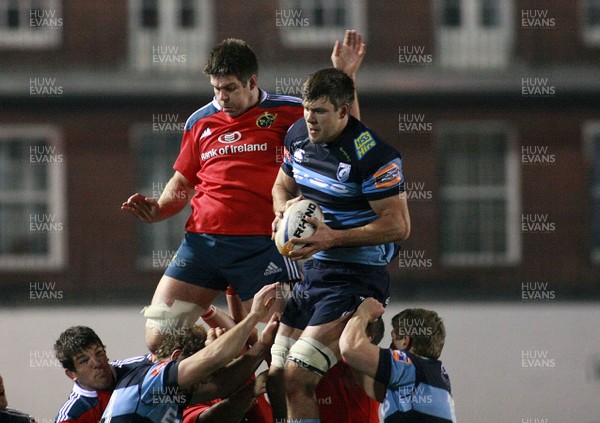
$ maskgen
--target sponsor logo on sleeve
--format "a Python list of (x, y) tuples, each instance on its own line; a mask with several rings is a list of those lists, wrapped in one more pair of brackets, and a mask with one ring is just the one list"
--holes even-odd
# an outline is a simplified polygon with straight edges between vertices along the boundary
[(368, 131), (365, 131), (358, 136), (358, 137), (354, 139), (354, 144), (358, 159), (361, 160), (364, 155), (370, 151), (376, 144), (376, 142)]
[(400, 169), (397, 163), (393, 163), (380, 170), (374, 174), (375, 186), (376, 189), (380, 189), (392, 187), (396, 185), (401, 182), (401, 174)]

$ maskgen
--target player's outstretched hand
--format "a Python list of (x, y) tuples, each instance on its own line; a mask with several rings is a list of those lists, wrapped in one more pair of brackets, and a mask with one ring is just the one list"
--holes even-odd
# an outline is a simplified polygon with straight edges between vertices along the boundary
[(385, 310), (384, 306), (378, 301), (374, 298), (370, 297), (364, 300), (356, 310), (356, 314), (364, 318), (369, 321), (374, 321), (384, 314)]
[(121, 210), (132, 214), (142, 221), (148, 223), (153, 223), (157, 221), (159, 214), (159, 207), (158, 202), (156, 199), (142, 195), (142, 194), (137, 193), (128, 198), (128, 200), (121, 205)]
[(261, 290), (256, 293), (253, 300), (251, 308), (251, 313), (256, 313), (261, 320), (267, 316), (269, 310), (275, 301), (276, 291), (279, 286), (279, 282), (264, 286)]
[(290, 239), (291, 242), (305, 244), (302, 248), (291, 251), (289, 257), (294, 260), (300, 260), (309, 259), (311, 256), (320, 251), (326, 250), (334, 246), (335, 238), (335, 230), (331, 229), (329, 226), (317, 219), (310, 217), (306, 217), (305, 220), (309, 223), (315, 226), (315, 231), (312, 236), (303, 239), (295, 238)]
[(331, 57), (332, 63), (335, 68), (343, 71), (351, 77), (354, 78), (366, 54), (366, 45), (363, 41), (362, 34), (354, 30), (346, 30), (343, 44), (336, 40)]

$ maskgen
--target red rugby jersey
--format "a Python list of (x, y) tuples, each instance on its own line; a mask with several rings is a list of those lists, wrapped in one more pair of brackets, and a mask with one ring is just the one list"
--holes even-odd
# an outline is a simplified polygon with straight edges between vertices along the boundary
[(379, 423), (379, 407), (380, 403), (369, 397), (353, 376), (350, 366), (340, 359), (325, 375), (319, 382), (316, 388), (316, 393), (321, 423)]
[(273, 217), (271, 189), (282, 161), (284, 136), (291, 125), (304, 115), (300, 98), (269, 94), (261, 90), (259, 103), (238, 117), (233, 118), (226, 115), (215, 99), (190, 116), (186, 123), (180, 153), (173, 167), (195, 185), (197, 193), (191, 201), (193, 211), (186, 225), (186, 231), (201, 233), (232, 235), (270, 235)]

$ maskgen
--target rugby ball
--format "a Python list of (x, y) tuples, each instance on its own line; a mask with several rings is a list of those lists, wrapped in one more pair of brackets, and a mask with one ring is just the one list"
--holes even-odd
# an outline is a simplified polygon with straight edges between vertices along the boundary
[(305, 220), (310, 217), (323, 221), (324, 219), (323, 213), (319, 205), (314, 200), (304, 199), (292, 204), (284, 213), (283, 217), (278, 226), (275, 237), (275, 243), (280, 253), (285, 256), (289, 256), (291, 251), (302, 248), (305, 244), (299, 243), (294, 244), (290, 240), (294, 238), (302, 239), (312, 236), (315, 231), (315, 226)]

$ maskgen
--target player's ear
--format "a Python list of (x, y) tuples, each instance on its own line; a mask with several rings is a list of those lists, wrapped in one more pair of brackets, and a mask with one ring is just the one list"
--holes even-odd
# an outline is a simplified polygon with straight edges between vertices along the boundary
[(175, 361), (181, 356), (182, 352), (182, 350), (180, 349), (175, 349), (170, 356), (171, 360)]
[(65, 372), (66, 376), (70, 378), (71, 380), (75, 381), (77, 380), (77, 376), (75, 372), (71, 371), (72, 370), (65, 369)]
[(348, 104), (341, 105), (339, 113), (340, 119), (342, 119), (349, 115), (350, 107)]
[(252, 75), (249, 79), (248, 81), (250, 90), (253, 90), (257, 85), (257, 77), (256, 75)]

